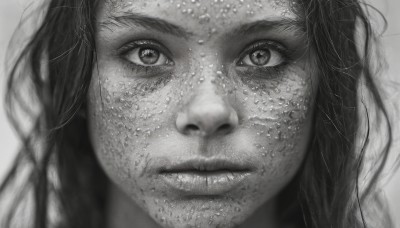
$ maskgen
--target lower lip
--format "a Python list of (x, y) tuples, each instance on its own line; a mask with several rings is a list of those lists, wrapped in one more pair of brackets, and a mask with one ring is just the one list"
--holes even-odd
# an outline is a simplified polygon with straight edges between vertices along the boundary
[(186, 195), (198, 196), (213, 195), (220, 195), (231, 191), (237, 187), (246, 177), (251, 174), (248, 172), (179, 172), (175, 173), (172, 172), (168, 173), (162, 173), (163, 179), (170, 187), (182, 192)]

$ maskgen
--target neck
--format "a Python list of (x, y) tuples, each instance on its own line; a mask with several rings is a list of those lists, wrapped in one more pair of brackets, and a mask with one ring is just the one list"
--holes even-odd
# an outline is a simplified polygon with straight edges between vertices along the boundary
[[(108, 223), (106, 228), (122, 228), (135, 227), (158, 228), (162, 228), (151, 217), (140, 208), (136, 204), (133, 200), (129, 198), (126, 194), (121, 191), (113, 184), (110, 185), (109, 200), (107, 218)], [(275, 200), (271, 200), (255, 211), (244, 223), (237, 227), (238, 228), (252, 227), (253, 228), (276, 228), (280, 227), (277, 221)]]

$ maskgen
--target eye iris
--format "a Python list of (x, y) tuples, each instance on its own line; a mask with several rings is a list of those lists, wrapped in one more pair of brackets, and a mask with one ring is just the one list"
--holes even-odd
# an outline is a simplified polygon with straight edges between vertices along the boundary
[(266, 50), (256, 50), (250, 54), (250, 59), (254, 65), (256, 65), (260, 66), (264, 65), (268, 63), (271, 57), (271, 55), (270, 51)]
[(146, 48), (148, 49), (140, 49), (139, 54), (140, 59), (143, 63), (151, 65), (152, 64), (156, 64), (160, 57), (160, 53), (157, 51), (153, 49), (150, 49)]

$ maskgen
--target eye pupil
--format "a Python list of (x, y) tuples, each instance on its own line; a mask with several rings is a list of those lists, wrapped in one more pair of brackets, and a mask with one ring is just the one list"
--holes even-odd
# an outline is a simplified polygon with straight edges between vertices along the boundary
[(269, 50), (256, 50), (250, 54), (250, 59), (254, 65), (256, 65), (260, 66), (264, 65), (268, 63), (271, 57), (271, 54)]
[(156, 50), (147, 48), (143, 49), (140, 49), (139, 52), (139, 56), (141, 61), (146, 64), (151, 65), (157, 63), (160, 57), (160, 53)]

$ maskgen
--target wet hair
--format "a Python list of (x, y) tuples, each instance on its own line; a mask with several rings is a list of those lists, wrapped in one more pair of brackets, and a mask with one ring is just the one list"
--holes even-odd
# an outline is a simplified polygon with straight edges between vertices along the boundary
[[(22, 146), (8, 174), (0, 187), (0, 197), (9, 196), (7, 189), (15, 192), (2, 227), (12, 227), (22, 206), (29, 207), (32, 222), (29, 227), (36, 228), (56, 227), (93, 228), (104, 227), (107, 204), (108, 179), (99, 165), (91, 146), (85, 114), (87, 93), (96, 60), (96, 48), (95, 44), (97, 0), (51, 0), (45, 8), (42, 22), (10, 69), (5, 103), (8, 116), (22, 142)], [(366, 5), (359, 0), (296, 0), (296, 10), (308, 36), (308, 47), (316, 56), (319, 77), (310, 145), (302, 166), (293, 180), (279, 195), (278, 208), (281, 220), (294, 222), (298, 227), (317, 228), (322, 227), (345, 228), (351, 227), (358, 228), (371, 226), (366, 214), (366, 208), (370, 207), (369, 199), (374, 198), (376, 184), (387, 158), (392, 141), (392, 132), (387, 111), (377, 84), (378, 75), (371, 66), (377, 64), (377, 60), (372, 58), (372, 48), (377, 42), (377, 37), (371, 27)], [(359, 178), (366, 165), (365, 159), (372, 122), (379, 122), (386, 134), (384, 141), (368, 182), (360, 187)], [(17, 112), (30, 118), (32, 127), (26, 130)], [(360, 90), (361, 86), (368, 92), (372, 106), (366, 105)], [(358, 30), (362, 30), (361, 43), (356, 36)], [(37, 108), (32, 110), (32, 99)], [(391, 227), (389, 222), (381, 227)], [(365, 133), (358, 136), (363, 129)]]

